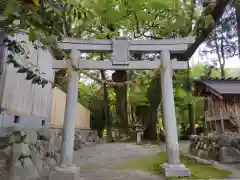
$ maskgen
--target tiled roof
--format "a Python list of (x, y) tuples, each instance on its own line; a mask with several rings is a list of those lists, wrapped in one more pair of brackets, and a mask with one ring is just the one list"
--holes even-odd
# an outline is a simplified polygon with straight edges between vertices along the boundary
[(240, 81), (240, 78), (238, 77), (233, 77), (225, 78), (221, 78), (215, 77), (217, 78), (207, 77), (203, 77), (205, 76), (201, 77), (201, 80), (204, 81)]
[(204, 84), (212, 89), (213, 89), (218, 92), (218, 93), (223, 95), (224, 94), (228, 95), (233, 94), (240, 94), (240, 78), (210, 78), (202, 77), (200, 81)]

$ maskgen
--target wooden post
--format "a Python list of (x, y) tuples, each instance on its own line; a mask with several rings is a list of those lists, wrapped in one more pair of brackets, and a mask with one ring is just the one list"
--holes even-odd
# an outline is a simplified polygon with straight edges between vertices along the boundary
[(220, 113), (221, 123), (221, 130), (223, 134), (225, 132), (224, 127), (224, 122), (222, 109), (220, 109)]
[(208, 112), (207, 114), (208, 108), (208, 98), (206, 95), (204, 98), (204, 116), (205, 130), (206, 135), (208, 132), (207, 126), (208, 120)]
[(234, 107), (236, 119), (236, 121), (238, 128), (237, 126), (238, 130), (238, 133), (240, 133), (240, 120), (239, 113), (239, 109), (236, 103), (236, 100), (234, 100)]

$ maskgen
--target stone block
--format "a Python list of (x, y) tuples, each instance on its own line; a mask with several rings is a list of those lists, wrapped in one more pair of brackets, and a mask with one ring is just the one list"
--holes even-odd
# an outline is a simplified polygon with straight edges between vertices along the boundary
[(197, 152), (197, 156), (200, 157), (202, 152), (204, 151), (201, 149), (200, 148)]
[(199, 141), (198, 140), (196, 147), (197, 150), (200, 149), (201, 142)]
[(1, 133), (1, 137), (7, 137), (13, 133), (16, 132), (20, 133), (22, 135), (26, 134), (25, 133), (23, 129), (24, 128), (19, 127), (21, 126), (15, 125), (13, 126), (3, 127)]
[(37, 130), (38, 138), (38, 140), (42, 140), (49, 141), (51, 139), (52, 135), (50, 130), (46, 128), (41, 128)]
[(234, 148), (230, 147), (221, 147), (219, 153), (219, 159), (221, 163), (229, 163), (240, 162), (240, 151)]
[(190, 135), (189, 139), (192, 141), (196, 141), (197, 139), (197, 135)]
[(26, 178), (26, 180), (35, 179), (39, 177), (39, 173), (37, 169), (33, 163), (31, 159), (32, 158), (23, 158), (25, 159), (21, 159), (22, 164), (23, 166), (23, 170), (25, 174)]
[(0, 137), (0, 149), (3, 149), (9, 145), (8, 138), (6, 137)]
[(208, 159), (208, 151), (204, 150), (203, 150), (199, 153), (199, 157), (203, 159)]
[(197, 155), (197, 151), (196, 148), (192, 148), (191, 151), (192, 155), (196, 156)]
[(36, 132), (35, 131), (31, 129), (28, 129), (24, 132), (26, 132), (26, 136), (23, 142), (27, 144), (34, 144), (35, 145), (37, 141), (38, 136)]
[(203, 145), (203, 150), (207, 150), (208, 149), (208, 145), (206, 144)]
[(219, 139), (218, 144), (221, 146), (230, 146), (231, 142), (233, 138), (232, 136), (228, 135), (223, 135), (225, 136), (221, 136)]
[(208, 147), (210, 140), (211, 139), (207, 136), (204, 136), (203, 139), (203, 143), (207, 145)]
[(233, 139), (230, 144), (231, 147), (236, 149), (239, 150), (240, 150), (240, 139), (238, 138), (234, 139)]
[(166, 177), (186, 177), (190, 176), (190, 170), (187, 168), (182, 164), (175, 165), (164, 163), (163, 166), (160, 167), (163, 169), (164, 175)]
[(49, 180), (61, 180), (59, 179), (68, 180), (79, 180), (80, 178), (80, 168), (78, 167), (72, 166), (74, 167), (69, 167), (65, 168), (55, 167), (51, 172), (49, 178)]
[(36, 167), (39, 172), (43, 171), (42, 170), (42, 160), (41, 160), (42, 158), (40, 152), (38, 152), (35, 146), (31, 145), (30, 144), (31, 154), (31, 158), (33, 163)]

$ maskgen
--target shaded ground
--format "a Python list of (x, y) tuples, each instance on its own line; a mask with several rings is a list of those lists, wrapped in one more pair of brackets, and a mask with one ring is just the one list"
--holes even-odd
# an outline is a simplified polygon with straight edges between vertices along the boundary
[(147, 146), (149, 145), (141, 146), (136, 145), (133, 143), (114, 143), (110, 144), (103, 144), (90, 147), (84, 148), (74, 153), (74, 164), (81, 167), (81, 177), (83, 177), (87, 180), (124, 180), (147, 180), (145, 179), (152, 180), (159, 180), (164, 179), (162, 176), (154, 175), (150, 173), (144, 172), (137, 170), (120, 170), (112, 167), (114, 165), (126, 161), (137, 158), (147, 156), (155, 155), (161, 151), (164, 151), (164, 145), (158, 146)]

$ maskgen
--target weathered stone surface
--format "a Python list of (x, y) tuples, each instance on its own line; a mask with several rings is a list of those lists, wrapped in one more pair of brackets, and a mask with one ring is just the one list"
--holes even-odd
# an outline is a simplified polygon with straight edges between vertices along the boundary
[(197, 149), (196, 148), (192, 148), (191, 153), (195, 156), (197, 156)]
[(32, 145), (30, 145), (31, 154), (31, 158), (33, 163), (37, 169), (39, 173), (40, 172), (42, 171), (42, 156), (41, 152), (38, 152), (36, 147)]
[(0, 149), (4, 149), (7, 145), (8, 147), (9, 142), (8, 144), (8, 138), (6, 137), (0, 137)]
[(190, 135), (190, 140), (192, 141), (196, 141), (198, 137), (197, 135)]
[(50, 130), (46, 128), (39, 128), (41, 129), (37, 130), (38, 138), (39, 140), (43, 140), (48, 141), (51, 139), (52, 135)]
[(50, 180), (57, 180), (61, 179), (70, 180), (79, 180), (80, 178), (80, 168), (78, 167), (72, 167), (71, 169), (69, 168), (70, 169), (63, 168), (65, 169), (58, 168), (54, 169), (51, 173), (49, 179)]
[(240, 162), (240, 151), (234, 148), (228, 147), (221, 147), (220, 150), (219, 154), (219, 158), (220, 162), (225, 163), (227, 163)]
[(205, 136), (203, 138), (203, 142), (207, 147), (209, 144), (211, 139), (209, 138), (211, 137)]
[(208, 149), (208, 145), (206, 144), (204, 144), (203, 147), (204, 150), (207, 150)]
[(200, 157), (203, 151), (204, 150), (199, 149), (197, 152), (197, 156)]
[[(202, 158), (207, 159), (218, 161), (220, 158), (222, 162), (226, 161), (227, 162), (233, 161), (237, 162), (239, 157), (240, 160), (240, 154), (234, 152), (240, 151), (240, 139), (239, 134), (233, 133), (226, 133), (222, 135), (216, 134), (211, 134), (208, 136), (201, 136), (195, 137), (193, 138), (198, 140), (196, 141), (191, 141), (191, 143), (189, 147), (190, 149), (191, 154)], [(236, 156), (232, 158), (232, 156), (226, 154), (230, 153), (230, 149), (231, 150), (233, 155), (235, 155)], [(230, 147), (229, 148), (229, 149), (226, 148)]]
[(26, 132), (26, 136), (23, 142), (27, 144), (36, 144), (38, 137), (37, 132), (32, 129), (27, 129)]
[(240, 151), (240, 139), (234, 139), (230, 142), (230, 146), (234, 148), (235, 148)]
[(204, 159), (208, 159), (208, 151), (204, 150), (203, 149), (200, 153), (199, 151), (199, 157)]
[(85, 145), (86, 139), (85, 140), (81, 134), (75, 134), (74, 145), (74, 150), (78, 150), (79, 149), (84, 145)]
[(24, 158), (21, 160), (22, 162), (23, 171), (25, 172), (26, 179), (30, 179), (29, 180), (38, 178), (39, 176), (38, 170), (37, 169), (30, 158), (28, 157), (29, 158)]
[(172, 165), (165, 163), (162, 168), (163, 168), (164, 172), (164, 176), (167, 177), (186, 177), (190, 176), (190, 170), (183, 165), (182, 164), (176, 165)]
[[(26, 129), (15, 126), (2, 128), (5, 129), (0, 132), (0, 180), (34, 180), (38, 179), (47, 178), (52, 168), (59, 162), (60, 156), (59, 151), (60, 153), (61, 136), (57, 135), (53, 136), (53, 132), (46, 128), (42, 128), (36, 131), (32, 129)], [(79, 144), (97, 143), (99, 139), (97, 137), (96, 133), (89, 133), (88, 131), (84, 133), (78, 131), (76, 140), (81, 143)], [(58, 145), (57, 147), (54, 140), (58, 140)]]
[(45, 170), (43, 167), (43, 162), (45, 162), (45, 165), (48, 166), (48, 174), (51, 168), (56, 165), (56, 161), (54, 158), (55, 155), (54, 148), (51, 141), (51, 135), (49, 129), (42, 128), (36, 132), (31, 129), (23, 129), (17, 126), (10, 127), (4, 128), (3, 127), (4, 131), (1, 135), (1, 139), (4, 140), (0, 146), (0, 176), (0, 180), (35, 180), (41, 176), (45, 173), (41, 173)]
[(15, 126), (3, 127), (1, 130), (1, 134), (0, 132), (1, 137), (7, 137), (13, 133), (19, 132), (21, 135), (22, 136), (26, 135), (25, 134), (24, 129), (17, 125), (13, 125)]
[(60, 153), (56, 152), (55, 151), (54, 159), (55, 159), (58, 164), (60, 160)]
[(10, 134), (8, 138), (8, 143), (11, 144), (16, 143), (20, 143), (22, 139), (22, 136), (20, 132), (14, 132)]
[(222, 136), (220, 139), (219, 137), (219, 142), (217, 143), (221, 146), (230, 146), (231, 140), (232, 142), (233, 137), (229, 135), (226, 135)]
[(21, 179), (26, 178), (26, 175), (23, 168), (22, 164), (20, 160), (18, 160), (12, 164), (10, 169), (9, 170), (9, 180), (23, 180)]

